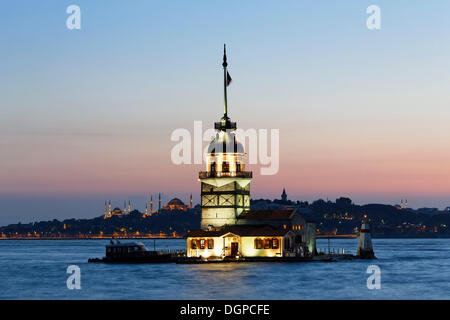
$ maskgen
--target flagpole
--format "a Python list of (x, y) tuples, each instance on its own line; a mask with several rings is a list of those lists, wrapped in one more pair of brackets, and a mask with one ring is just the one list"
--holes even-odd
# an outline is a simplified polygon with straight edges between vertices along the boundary
[(226, 46), (224, 43), (224, 50), (223, 63), (222, 65), (224, 69), (224, 118), (227, 118), (227, 65), (226, 50)]

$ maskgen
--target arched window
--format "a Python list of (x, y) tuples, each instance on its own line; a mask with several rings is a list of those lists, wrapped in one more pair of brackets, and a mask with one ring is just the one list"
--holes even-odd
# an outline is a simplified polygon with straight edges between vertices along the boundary
[(213, 249), (214, 247), (214, 240), (212, 239), (208, 239), (208, 249)]

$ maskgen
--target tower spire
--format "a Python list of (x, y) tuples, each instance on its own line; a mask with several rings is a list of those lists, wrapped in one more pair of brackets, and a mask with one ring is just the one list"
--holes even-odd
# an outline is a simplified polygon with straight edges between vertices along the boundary
[(227, 93), (227, 88), (230, 84), (232, 80), (232, 79), (227, 70), (228, 63), (227, 62), (226, 49), (226, 45), (224, 44), (223, 62), (222, 64), (223, 68), (224, 86), (224, 116), (222, 117), (220, 122), (216, 122), (215, 125), (215, 129), (218, 130), (225, 131), (229, 129), (233, 130), (236, 129), (236, 124), (235, 122), (231, 122), (229, 117), (228, 116)]
[(224, 117), (226, 120), (227, 116), (227, 75), (228, 75), (227, 70), (227, 65), (228, 65), (227, 61), (226, 52), (226, 44), (224, 44), (224, 48), (223, 61), (222, 65), (224, 70)]

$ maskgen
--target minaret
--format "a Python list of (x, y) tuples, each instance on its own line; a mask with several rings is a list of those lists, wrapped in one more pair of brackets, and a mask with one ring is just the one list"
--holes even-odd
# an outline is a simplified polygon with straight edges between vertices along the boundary
[(403, 199), (401, 199), (401, 209), (405, 208), (404, 207), (403, 203)]
[(131, 205), (129, 200), (128, 203), (128, 215), (131, 211)]
[(190, 198), (190, 208), (192, 209), (193, 202), (192, 195), (191, 193)]
[(406, 198), (405, 200), (405, 209), (409, 208), (408, 207), (408, 203)]
[(371, 238), (370, 227), (368, 223), (367, 215), (364, 215), (361, 228), (358, 246), (357, 252), (356, 256), (357, 256), (363, 259), (373, 259), (375, 258), (373, 250)]
[(112, 215), (111, 206), (111, 202), (109, 199), (109, 203), (108, 216), (111, 217)]
[(161, 209), (161, 195), (159, 192), (158, 206), (158, 215)]
[(105, 201), (104, 217), (106, 220), (107, 216), (107, 201)]
[(145, 209), (145, 217), (147, 217), (148, 213), (148, 205), (146, 202)]
[(201, 228), (207, 230), (209, 226), (218, 227), (236, 224), (239, 216), (243, 211), (250, 209), (250, 182), (252, 178), (252, 172), (246, 171), (244, 165), (245, 155), (243, 146), (236, 139), (235, 131), (236, 129), (236, 122), (231, 122), (228, 116), (227, 95), (227, 88), (231, 82), (231, 78), (227, 70), (228, 62), (227, 64), (226, 48), (224, 44), (224, 52), (222, 65), (224, 74), (224, 114), (220, 121), (215, 123), (216, 136), (209, 145), (206, 157), (207, 161), (206, 167), (206, 171), (199, 173), (199, 179), (201, 183), (201, 205), (202, 209)]
[(153, 211), (153, 203), (152, 196), (151, 194), (150, 207), (150, 212), (152, 215)]
[(283, 190), (281, 197), (281, 200), (285, 202), (287, 201), (287, 195), (284, 187)]
[(125, 215), (127, 211), (126, 199), (125, 201), (124, 199), (124, 206), (123, 215)]

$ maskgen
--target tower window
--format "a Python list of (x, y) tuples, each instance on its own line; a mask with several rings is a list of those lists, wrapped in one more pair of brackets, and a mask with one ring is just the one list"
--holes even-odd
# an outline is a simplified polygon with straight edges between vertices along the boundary
[(236, 172), (240, 172), (241, 170), (241, 164), (242, 163), (238, 162), (236, 164)]
[(200, 241), (200, 249), (204, 249), (205, 247), (205, 241), (206, 240), (202, 239)]
[(256, 239), (255, 239), (254, 243), (255, 245), (255, 249), (262, 249), (263, 247), (263, 240), (258, 238)]
[(229, 162), (223, 162), (222, 165), (222, 172), (229, 172)]
[(277, 238), (273, 238), (272, 241), (272, 248), (274, 249), (278, 249), (279, 247), (279, 242)]
[(216, 164), (217, 163), (213, 162), (211, 164), (211, 170), (210, 168), (211, 172), (216, 172)]

